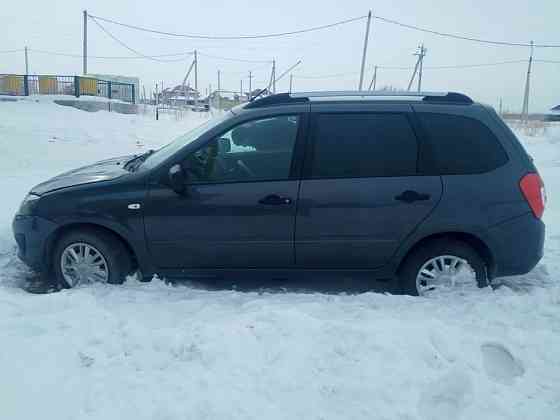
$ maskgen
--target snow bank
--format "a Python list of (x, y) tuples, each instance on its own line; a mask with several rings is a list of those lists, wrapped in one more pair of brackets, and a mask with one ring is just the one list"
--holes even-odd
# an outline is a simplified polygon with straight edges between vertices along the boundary
[(106, 158), (142, 152), (150, 148), (159, 147), (206, 120), (208, 116), (204, 113), (192, 113), (188, 119), (177, 121), (171, 115), (161, 114), (158, 122), (152, 114), (124, 115), (102, 111), (91, 113), (52, 103), (57, 97), (36, 96), (13, 102), (0, 102), (0, 189), (3, 193), (2, 204), (0, 208), (0, 255), (7, 252), (13, 245), (10, 230), (11, 219), (19, 204), (31, 187), (44, 180), (65, 171)]
[(560, 414), (560, 289), (558, 282), (560, 245), (560, 130), (554, 128), (541, 137), (523, 139), (546, 180), (550, 201), (545, 215), (548, 231), (545, 260), (529, 275), (505, 280), (506, 286), (460, 295), (427, 299), (369, 293), (356, 295), (215, 291), (186, 286), (168, 286), (158, 280), (148, 284), (131, 281), (122, 286), (94, 285), (47, 295), (31, 295), (16, 287), (25, 276), (25, 268), (16, 260), (9, 223), (18, 203), (32, 185), (56, 173), (96, 160), (156, 146), (202, 121), (205, 116), (194, 113), (185, 121), (154, 121), (149, 117), (98, 113), (92, 114), (42, 101), (26, 103), (0, 103), (0, 188), (4, 193), (0, 214), (0, 419), (267, 419), (557, 419)]

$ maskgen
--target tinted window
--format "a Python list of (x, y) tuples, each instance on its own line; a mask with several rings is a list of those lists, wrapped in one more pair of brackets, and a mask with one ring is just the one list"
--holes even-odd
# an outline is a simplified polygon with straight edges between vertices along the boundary
[(233, 128), (219, 136), (188, 156), (183, 165), (190, 175), (190, 183), (201, 183), (240, 182), (266, 180), (284, 180), (289, 179), (293, 152), (296, 140), (298, 127), (298, 116), (277, 116), (244, 123)]
[(402, 114), (375, 114), (319, 114), (316, 124), (312, 165), (312, 178), (321, 178), (367, 177), (386, 176), (402, 176), (411, 175), (416, 172), (417, 152), (417, 142), (413, 131), (406, 116)]
[(437, 171), (442, 174), (467, 174), (487, 172), (505, 164), (508, 159), (505, 151), (493, 133), (482, 123), (472, 118), (450, 115), (427, 113), (420, 113), (419, 116), (428, 136), (428, 141), (433, 159)]

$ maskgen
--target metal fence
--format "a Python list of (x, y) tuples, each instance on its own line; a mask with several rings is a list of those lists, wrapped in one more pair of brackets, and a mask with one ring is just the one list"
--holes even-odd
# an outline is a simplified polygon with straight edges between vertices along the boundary
[(76, 76), (48, 75), (26, 75), (0, 74), (0, 95), (22, 96), (37, 95), (71, 95), (76, 97), (85, 96), (94, 96), (120, 100), (134, 104), (136, 100), (135, 84), (103, 80), (95, 78)]

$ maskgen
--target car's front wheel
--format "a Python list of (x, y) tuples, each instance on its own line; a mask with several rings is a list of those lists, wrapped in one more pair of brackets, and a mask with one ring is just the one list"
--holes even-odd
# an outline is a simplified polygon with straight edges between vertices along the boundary
[(131, 258), (124, 244), (116, 237), (110, 233), (100, 230), (90, 228), (72, 231), (62, 236), (57, 243), (53, 254), (54, 258), (53, 265), (54, 272), (59, 283), (62, 287), (71, 288), (79, 285), (97, 282), (117, 284), (123, 283), (131, 270)]
[(443, 292), (472, 289), (479, 287), (486, 287), (488, 283), (486, 264), (477, 252), (470, 245), (457, 240), (443, 239), (429, 243), (418, 249), (408, 256), (399, 273), (403, 293), (418, 296), (425, 296)]

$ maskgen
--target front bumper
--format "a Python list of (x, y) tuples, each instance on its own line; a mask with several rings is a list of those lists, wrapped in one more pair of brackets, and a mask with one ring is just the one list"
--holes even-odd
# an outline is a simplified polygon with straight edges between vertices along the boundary
[(543, 222), (535, 217), (531, 212), (524, 215), (505, 222), (491, 228), (488, 232), (493, 244), (492, 248), (495, 262), (495, 277), (525, 274), (532, 270), (542, 258), (544, 250), (545, 230), (545, 226)]
[(18, 246), (18, 257), (31, 268), (37, 271), (43, 271), (48, 265), (45, 257), (46, 253), (47, 240), (57, 227), (56, 224), (50, 221), (36, 216), (20, 215), (15, 215), (12, 225), (13, 233)]

